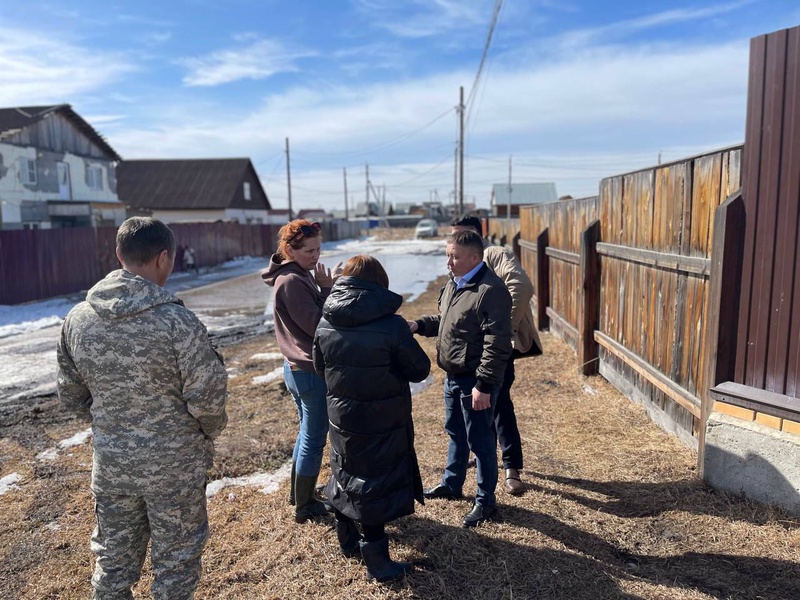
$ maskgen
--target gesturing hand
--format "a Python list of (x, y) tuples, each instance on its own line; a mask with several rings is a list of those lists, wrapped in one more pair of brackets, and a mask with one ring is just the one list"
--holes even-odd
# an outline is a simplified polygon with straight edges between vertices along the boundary
[(316, 263), (314, 270), (314, 276), (316, 283), (322, 288), (328, 288), (332, 287), (333, 283), (333, 277), (330, 270), (325, 267), (322, 263)]

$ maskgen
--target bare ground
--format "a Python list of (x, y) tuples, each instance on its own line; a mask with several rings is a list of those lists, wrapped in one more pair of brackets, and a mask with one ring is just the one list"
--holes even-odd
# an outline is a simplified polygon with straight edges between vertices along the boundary
[[(205, 552), (203, 577), (197, 599), (354, 598), (549, 598), (582, 600), (612, 598), (680, 600), (722, 598), (800, 599), (800, 526), (781, 512), (709, 489), (696, 477), (696, 456), (649, 421), (642, 408), (628, 401), (600, 377), (586, 378), (578, 374), (576, 356), (559, 340), (544, 334), (545, 356), (519, 360), (513, 395), (524, 443), (526, 494), (516, 498), (498, 492), (501, 520), (471, 531), (460, 528), (461, 518), (470, 509), (469, 499), (462, 502), (430, 501), (413, 515), (388, 525), (393, 556), (414, 562), (417, 570), (403, 581), (387, 585), (366, 582), (363, 564), (340, 557), (330, 524), (295, 524), (287, 500), (288, 481), (276, 493), (265, 495), (254, 488), (228, 487), (209, 501), (212, 536)], [(94, 521), (89, 485), (91, 450), (88, 444), (61, 451), (57, 461), (35, 460), (37, 454), (89, 425), (62, 412), (53, 399), (46, 399), (30, 410), (0, 415), (0, 475), (21, 474), (20, 488), (0, 497), (0, 598), (73, 599), (89, 597), (92, 557), (87, 545)], [(293, 403), (280, 382), (255, 386), (251, 380), (280, 366), (280, 360), (253, 360), (255, 353), (277, 352), (273, 337), (265, 335), (225, 349), (226, 362), (240, 373), (230, 381), (229, 426), (219, 441), (213, 478), (274, 469), (289, 459), (297, 428)], [(442, 428), (441, 370), (434, 368), (434, 384), (414, 398), (416, 442), (424, 483), (434, 485), (441, 474), (447, 441)], [(432, 285), (428, 292), (401, 310), (409, 318), (434, 311), (439, 285)], [(146, 599), (152, 575), (148, 566), (134, 596)], [(474, 473), (470, 473), (465, 494), (474, 494)], [(433, 340), (422, 340), (424, 347), (433, 357)]]

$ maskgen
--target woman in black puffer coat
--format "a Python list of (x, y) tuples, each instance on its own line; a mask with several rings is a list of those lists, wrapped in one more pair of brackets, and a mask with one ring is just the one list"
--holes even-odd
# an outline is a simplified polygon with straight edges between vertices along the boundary
[[(349, 260), (326, 300), (314, 340), (313, 357), (315, 369), (326, 380), (330, 443), (331, 477), (326, 487), (326, 495), (335, 510), (336, 528), (341, 551), (349, 557), (362, 553), (369, 579), (388, 580), (400, 577), (413, 568), (409, 563), (394, 562), (389, 558), (385, 522), (414, 513), (414, 499), (423, 502), (421, 479), (413, 444), (414, 439), (409, 382), (423, 381), (430, 372), (430, 360), (414, 338), (405, 320), (395, 313), (402, 303), (402, 297), (388, 290), (388, 278), (380, 262), (370, 256), (358, 255)], [(362, 540), (354, 521), (360, 522), (364, 534)]]

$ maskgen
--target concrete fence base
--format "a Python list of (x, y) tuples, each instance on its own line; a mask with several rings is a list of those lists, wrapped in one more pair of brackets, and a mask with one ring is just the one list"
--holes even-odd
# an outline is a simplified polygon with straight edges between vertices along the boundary
[(712, 487), (739, 494), (765, 504), (781, 507), (794, 516), (800, 516), (800, 437), (764, 426), (758, 423), (744, 420), (713, 411), (709, 417), (706, 429), (704, 464), (705, 479)]

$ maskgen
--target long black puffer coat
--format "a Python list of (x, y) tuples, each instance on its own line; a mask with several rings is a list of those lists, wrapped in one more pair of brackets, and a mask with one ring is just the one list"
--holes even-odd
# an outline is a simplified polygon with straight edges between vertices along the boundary
[(430, 372), (430, 360), (414, 338), (405, 320), (395, 313), (402, 303), (402, 297), (378, 285), (357, 278), (344, 276), (337, 280), (323, 308), (323, 317), (318, 326), (314, 340), (313, 357), (315, 369), (326, 380), (328, 391), (327, 400), (330, 425), (330, 457), (332, 474), (325, 491), (334, 507), (350, 518), (369, 525), (378, 525), (414, 512), (414, 498), (423, 503), (422, 484), (413, 444), (414, 439), (409, 382), (423, 381)]

